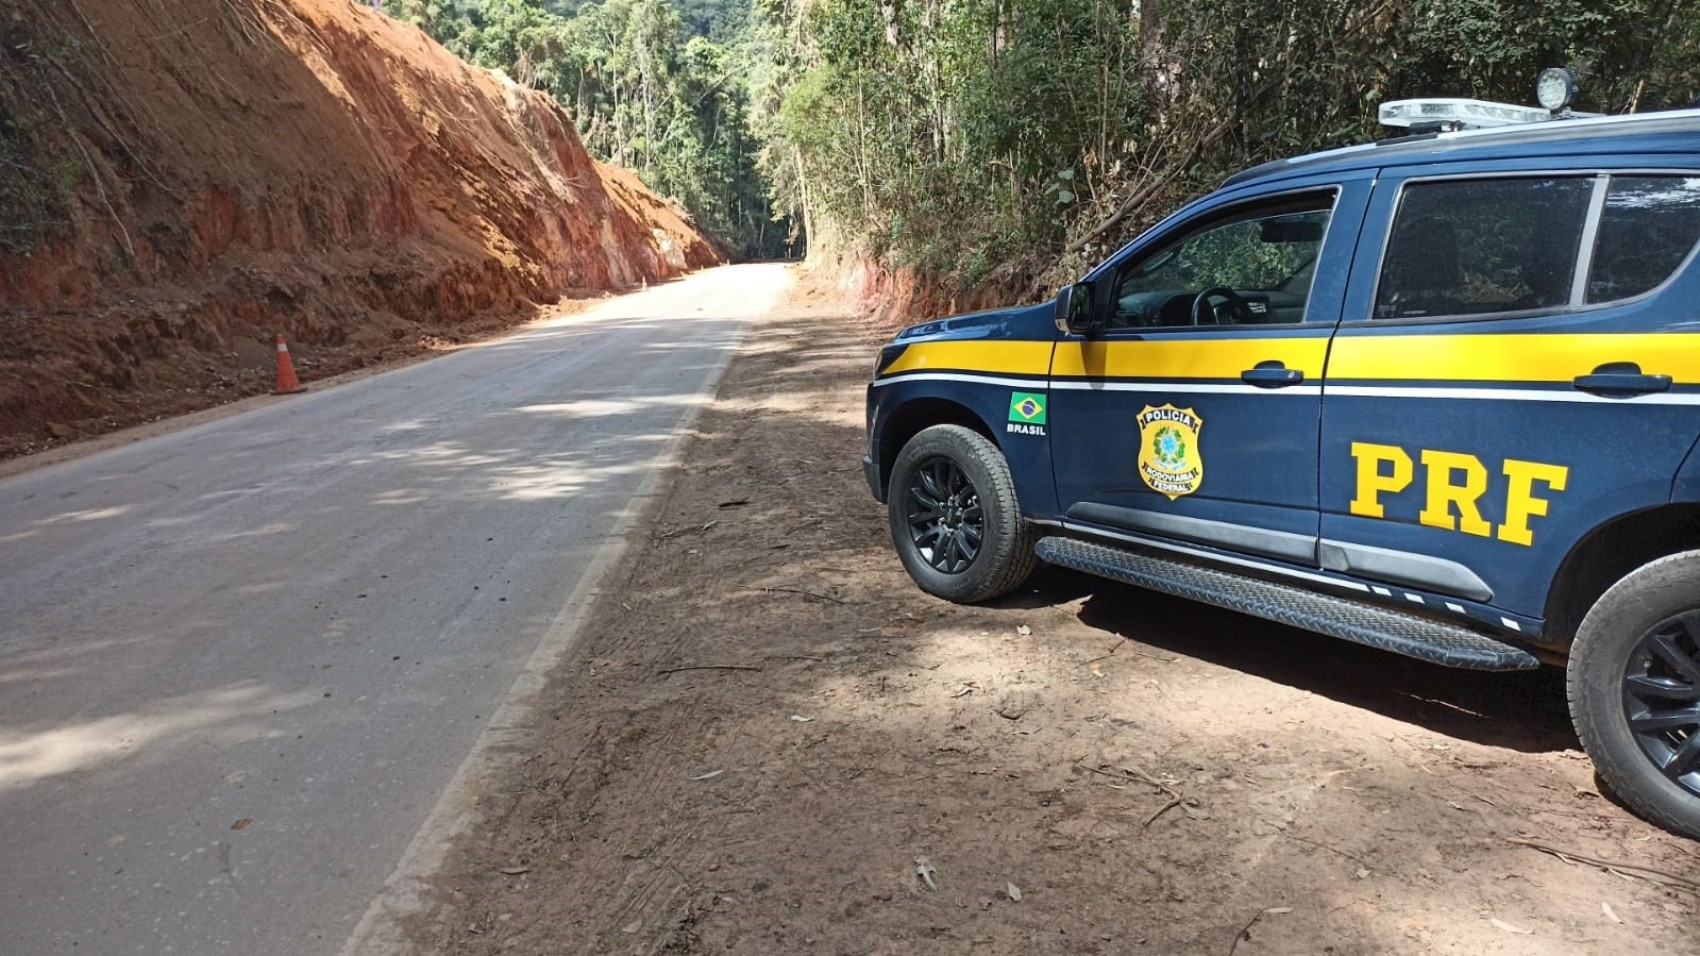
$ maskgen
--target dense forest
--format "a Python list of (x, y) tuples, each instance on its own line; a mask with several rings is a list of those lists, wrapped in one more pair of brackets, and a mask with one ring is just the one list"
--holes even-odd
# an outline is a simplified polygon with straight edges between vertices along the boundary
[(1179, 203), (1236, 170), (1270, 158), (1382, 136), (1374, 118), (1379, 101), (1410, 96), (1472, 96), (1527, 104), (1540, 68), (1567, 65), (1581, 76), (1581, 110), (1616, 113), (1686, 105), (1700, 88), (1700, 0), (877, 0), (383, 0), (390, 13), (416, 22), (460, 56), (552, 93), (572, 112), (592, 153), (634, 169), (741, 257), (763, 257), (826, 249), (908, 269), (949, 291), (990, 286), (1019, 295), (1067, 279)]

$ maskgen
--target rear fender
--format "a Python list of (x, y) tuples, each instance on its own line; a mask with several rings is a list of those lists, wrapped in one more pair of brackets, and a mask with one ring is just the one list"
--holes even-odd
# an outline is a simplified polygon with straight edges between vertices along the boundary
[(1690, 448), (1673, 482), (1671, 499), (1672, 503), (1700, 503), (1700, 437)]

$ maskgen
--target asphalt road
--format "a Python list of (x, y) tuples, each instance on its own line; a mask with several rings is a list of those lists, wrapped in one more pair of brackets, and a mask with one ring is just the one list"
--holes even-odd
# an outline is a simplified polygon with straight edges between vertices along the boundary
[(724, 366), (747, 318), (768, 308), (786, 280), (780, 266), (739, 266), (709, 272), (617, 300), (552, 325), (342, 386), (269, 401), (263, 408), (0, 481), (0, 955), (61, 953), (306, 954), (338, 951), (541, 643), (560, 627), (563, 609), (643, 480), (656, 469)]

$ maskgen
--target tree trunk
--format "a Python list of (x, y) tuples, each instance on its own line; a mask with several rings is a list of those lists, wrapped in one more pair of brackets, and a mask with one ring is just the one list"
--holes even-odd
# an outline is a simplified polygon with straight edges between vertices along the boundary
[(1163, 103), (1167, 102), (1172, 85), (1172, 69), (1164, 49), (1159, 0), (1135, 0), (1139, 23), (1141, 54), (1143, 66), (1144, 90), (1149, 115), (1154, 115)]
[(800, 210), (803, 222), (803, 257), (807, 258), (814, 239), (814, 223), (801, 147), (793, 145), (793, 149), (798, 179), (798, 191), (800, 199)]

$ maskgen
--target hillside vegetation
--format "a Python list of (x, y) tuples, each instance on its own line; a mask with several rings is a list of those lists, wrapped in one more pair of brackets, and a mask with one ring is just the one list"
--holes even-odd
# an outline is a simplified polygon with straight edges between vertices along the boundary
[(1700, 87), (1700, 18), (1694, 2), (1543, 0), (1383, 0), (1379, 3), (1278, 0), (972, 0), (908, 3), (879, 0), (821, 0), (798, 15), (808, 39), (784, 103), (782, 131), (802, 154), (817, 215), (842, 224), (853, 247), (922, 275), (925, 289), (977, 299), (1043, 294), (1080, 273), (1177, 205), (1241, 169), (1269, 159), (1386, 136), (1374, 120), (1380, 101), (1415, 96), (1468, 96), (1529, 104), (1535, 75), (1544, 66), (1571, 65), (1583, 76), (1582, 110), (1621, 112), (1685, 104)]
[(1581, 110), (1614, 113), (1686, 105), (1700, 90), (1700, 4), (1690, 0), (1143, 0), (675, 0), (606, 0), (600, 4), (530, 0), (385, 0), (388, 10), (423, 24), (459, 53), (552, 93), (569, 106), (592, 150), (631, 167), (746, 254), (773, 254), (775, 236), (808, 235), (810, 252), (855, 267), (870, 298), (903, 315), (1037, 295), (1079, 273), (1164, 213), (1241, 168), (1280, 156), (1374, 138), (1376, 106), (1383, 100), (1416, 96), (1472, 96), (1528, 104), (1540, 68), (1570, 65), (1582, 78)]

